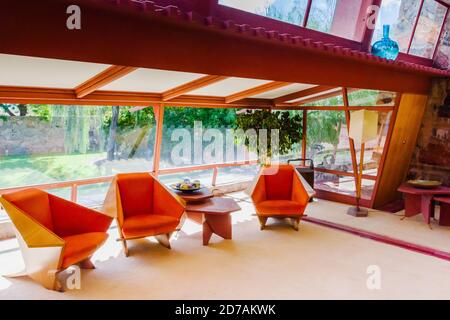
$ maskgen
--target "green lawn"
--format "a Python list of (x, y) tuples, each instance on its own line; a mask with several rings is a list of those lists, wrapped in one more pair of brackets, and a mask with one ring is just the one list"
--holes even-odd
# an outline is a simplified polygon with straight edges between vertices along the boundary
[(0, 158), (0, 188), (4, 188), (18, 186), (34, 184), (49, 183), (59, 181), (75, 180), (102, 176), (106, 174), (105, 168), (95, 163), (105, 158), (107, 153), (93, 153), (91, 154), (61, 155), (33, 156), (12, 156)]

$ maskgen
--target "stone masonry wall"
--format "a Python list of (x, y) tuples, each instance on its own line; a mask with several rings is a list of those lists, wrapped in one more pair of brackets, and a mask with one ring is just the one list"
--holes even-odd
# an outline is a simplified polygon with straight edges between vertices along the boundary
[(7, 120), (0, 119), (0, 156), (15, 155), (30, 155), (41, 154), (64, 153), (64, 127), (62, 121), (53, 121), (49, 122), (40, 120), (38, 117), (8, 117)]
[(442, 80), (436, 80), (433, 85), (432, 93), (429, 99), (422, 123), (421, 129), (414, 154), (412, 159), (408, 179), (418, 179), (437, 180), (442, 181), (445, 185), (450, 186), (450, 79), (444, 79)]

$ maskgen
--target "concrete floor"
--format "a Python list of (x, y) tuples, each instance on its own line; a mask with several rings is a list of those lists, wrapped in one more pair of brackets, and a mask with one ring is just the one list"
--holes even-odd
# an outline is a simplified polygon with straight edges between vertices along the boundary
[[(130, 242), (131, 257), (127, 258), (122, 254), (120, 244), (116, 242), (117, 230), (112, 228), (110, 238), (105, 246), (101, 248), (95, 256), (96, 270), (81, 271), (81, 290), (68, 290), (64, 293), (48, 291), (27, 278), (10, 278), (0, 277), (0, 299), (351, 299), (448, 299), (450, 295), (450, 262), (305, 222), (301, 222), (300, 231), (296, 232), (287, 225), (270, 221), (268, 230), (260, 231), (253, 207), (242, 192), (232, 196), (245, 201), (239, 202), (243, 210), (233, 215), (233, 240), (229, 241), (213, 236), (211, 243), (208, 247), (201, 246), (200, 227), (188, 221), (172, 244), (173, 249), (169, 250), (148, 239)], [(22, 263), (20, 253), (16, 248), (16, 240), (0, 242), (0, 275), (20, 270)], [(344, 215), (348, 206), (320, 200), (310, 205), (307, 212), (310, 216), (322, 218), (326, 215)], [(367, 288), (368, 271), (375, 266), (380, 272), (381, 290)], [(372, 214), (370, 218), (356, 222), (363, 225), (371, 221), (382, 229), (386, 227), (381, 222), (391, 218), (377, 218), (378, 214)], [(449, 242), (449, 233), (434, 233), (434, 243)], [(409, 232), (404, 227), (398, 227), (395, 236), (401, 237)], [(399, 222), (397, 217), (392, 217), (395, 224), (410, 224), (408, 220)]]

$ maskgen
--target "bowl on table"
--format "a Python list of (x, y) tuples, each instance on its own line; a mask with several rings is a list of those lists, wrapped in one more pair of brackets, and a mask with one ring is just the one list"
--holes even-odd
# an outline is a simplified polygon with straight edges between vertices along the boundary
[(439, 181), (429, 180), (423, 180), (417, 179), (419, 180), (411, 180), (407, 181), (407, 184), (413, 187), (423, 189), (434, 189), (439, 187), (443, 184)]
[(201, 185), (200, 181), (196, 180), (192, 181), (192, 182), (188, 179), (184, 179), (184, 181), (170, 185), (172, 189), (185, 193), (190, 193), (198, 191), (204, 187), (205, 186)]

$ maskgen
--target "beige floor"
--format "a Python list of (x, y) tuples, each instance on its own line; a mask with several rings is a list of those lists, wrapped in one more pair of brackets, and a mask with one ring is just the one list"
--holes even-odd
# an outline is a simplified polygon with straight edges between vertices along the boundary
[[(202, 247), (200, 228), (194, 224), (188, 222), (173, 243), (173, 250), (168, 250), (149, 240), (136, 241), (131, 244), (131, 257), (124, 258), (120, 245), (114, 241), (116, 234), (113, 228), (109, 242), (95, 255), (97, 270), (82, 271), (81, 290), (68, 290), (64, 294), (46, 290), (26, 278), (10, 278), (0, 277), (0, 299), (202, 299), (345, 299), (349, 298), (364, 299), (410, 299), (450, 299), (450, 263), (446, 261), (305, 222), (301, 224), (300, 232), (296, 232), (284, 225), (271, 223), (269, 230), (260, 231), (250, 203), (241, 201), (242, 211), (234, 215), (234, 238), (231, 242), (214, 237), (209, 247)], [(0, 274), (19, 270), (22, 262), (15, 241), (0, 242)], [(318, 216), (320, 211), (340, 215), (345, 214), (347, 206), (323, 201), (311, 205), (307, 212), (312, 216)], [(367, 267), (377, 265), (381, 271), (381, 290), (369, 290), (366, 284), (368, 276)], [(233, 195), (242, 198), (243, 194)]]
[[(315, 203), (309, 207), (309, 215), (312, 217), (356, 228), (395, 238), (416, 244), (447, 252), (450, 252), (450, 227), (439, 226), (438, 220), (431, 220), (431, 228), (425, 223), (422, 214), (401, 220), (404, 214), (403, 210), (394, 214), (370, 209), (368, 218), (356, 218), (342, 212), (342, 204), (321, 200), (320, 203)], [(439, 206), (436, 209), (436, 218), (439, 214)]]

